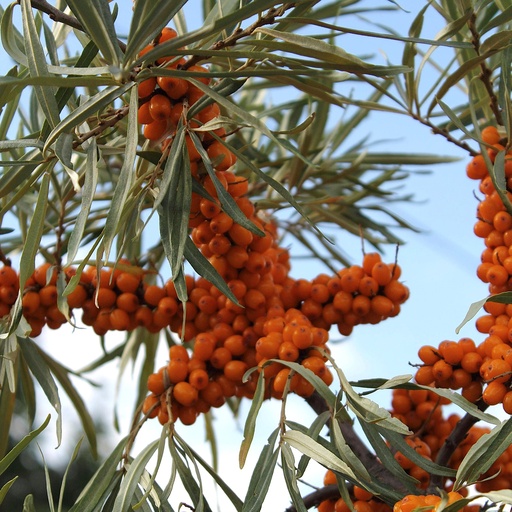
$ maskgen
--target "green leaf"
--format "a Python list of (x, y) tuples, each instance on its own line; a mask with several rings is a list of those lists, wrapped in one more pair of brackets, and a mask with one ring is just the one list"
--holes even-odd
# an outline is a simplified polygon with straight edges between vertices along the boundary
[(23, 506), (22, 512), (37, 512), (35, 508), (33, 495), (30, 494), (26, 496), (24, 501)]
[(51, 161), (40, 165), (40, 170), (44, 172), (40, 185), (37, 200), (25, 239), (23, 249), (20, 260), (20, 287), (22, 290), (26, 282), (35, 269), (35, 258), (39, 251), (39, 246), (43, 232), (48, 204), (48, 200), (50, 177), (50, 173), (54, 163)]
[[(24, 33), (25, 49), (27, 56), (30, 75), (36, 77), (45, 77), (49, 75), (45, 54), (39, 39), (32, 11), (30, 0), (21, 0), (20, 5), (21, 5)], [(60, 121), (58, 108), (53, 88), (48, 86), (34, 86), (34, 90), (46, 119), (51, 126), (55, 127)]]
[[(469, 307), (468, 311), (465, 316), (462, 322), (456, 327), (455, 332), (458, 334), (463, 327), (477, 314), (486, 302), (487, 302), (488, 298), (485, 298), (478, 301), (472, 303)], [(493, 296), (493, 301), (498, 302), (500, 300), (494, 300), (496, 296)]]
[(14, 61), (26, 68), (28, 68), (28, 62), (27, 57), (21, 49), (24, 48), (24, 39), (21, 33), (16, 28), (16, 23), (13, 17), (14, 9), (18, 4), (12, 1), (5, 9), (1, 18), (1, 33), (2, 47)]
[(187, 0), (180, 0), (172, 2), (137, 1), (134, 5), (134, 10), (132, 15), (130, 28), (127, 40), (127, 45), (124, 54), (123, 65), (125, 68), (131, 64), (134, 57), (151, 38), (155, 37), (168, 23), (174, 16), (187, 2)]
[(341, 431), (338, 421), (334, 420), (331, 426), (331, 437), (338, 455), (351, 469), (358, 478), (358, 481), (370, 481), (371, 479), (370, 475), (358, 457), (346, 442)]
[(3, 485), (0, 489), (0, 505), (4, 500), (6, 495), (11, 487), (15, 482), (18, 478), (18, 476), (16, 476), (10, 480)]
[(114, 503), (113, 512), (126, 512), (131, 509), (131, 505), (135, 491), (139, 484), (142, 475), (146, 470), (146, 466), (153, 455), (158, 448), (162, 440), (159, 439), (147, 445), (127, 467), (126, 474), (121, 484), (118, 494)]
[(454, 485), (454, 491), (467, 484), (471, 484), (477, 481), (492, 465), (495, 461), (508, 447), (512, 442), (512, 419), (508, 419), (492, 429), (489, 433), (484, 434), (470, 449), (460, 464)]
[[(169, 450), (178, 471), (181, 480), (186, 490), (192, 501), (197, 512), (212, 512), (211, 508), (203, 495), (202, 483), (198, 468), (192, 454), (183, 440), (175, 433), (170, 441), (169, 446)], [(185, 457), (189, 458), (195, 470), (195, 474), (192, 473), (190, 465), (184, 462)], [(180, 447), (180, 452), (184, 455), (179, 454), (177, 447)]]
[(52, 373), (57, 379), (72, 403), (81, 421), (85, 433), (89, 442), (93, 456), (97, 458), (97, 444), (95, 424), (79, 392), (77, 391), (69, 377), (70, 371), (52, 358), (36, 346), (44, 362), (43, 364), (47, 366)]
[(42, 424), (36, 429), (32, 431), (28, 434), (11, 449), (0, 461), (0, 474), (3, 474), (12, 463), (27, 447), (48, 425), (51, 417), (52, 416), (48, 415)]
[(138, 100), (137, 89), (132, 87), (130, 90), (130, 96), (126, 145), (123, 158), (123, 164), (120, 171), (118, 181), (113, 194), (105, 224), (103, 240), (99, 250), (102, 254), (104, 261), (108, 260), (113, 242), (116, 235), (120, 228), (120, 221), (122, 214), (126, 207), (126, 203), (132, 186), (135, 180), (134, 171), (134, 165), (138, 141), (138, 130), (139, 130), (137, 118)]
[(287, 430), (281, 437), (281, 439), (300, 452), (310, 457), (325, 467), (338, 472), (344, 475), (352, 481), (356, 481), (356, 476), (350, 467), (341, 459), (335, 454), (305, 434), (297, 430)]
[[(367, 63), (337, 46), (326, 43), (322, 40), (307, 36), (274, 30), (262, 27), (255, 30), (255, 33), (260, 33), (276, 39), (282, 39), (286, 44), (276, 46), (285, 52), (289, 52), (313, 59), (327, 62), (335, 64), (338, 71), (350, 71), (368, 74), (388, 75), (403, 73), (410, 69), (406, 66), (378, 66)], [(276, 47), (269, 39), (261, 39), (257, 41), (251, 41), (252, 44), (265, 45)]]
[(114, 67), (118, 67), (122, 59), (122, 53), (117, 38), (112, 15), (109, 8), (109, 4), (108, 0), (92, 0), (85, 2), (78, 0), (67, 0), (67, 3), (73, 13), (82, 25), (89, 36), (96, 44), (108, 64)]
[(280, 430), (277, 427), (268, 438), (268, 442), (263, 448), (258, 459), (257, 463), (254, 468), (243, 503), (242, 512), (260, 512), (263, 503), (266, 497), (270, 485), (272, 481), (278, 458), (280, 451), (279, 447), (274, 449)]
[(299, 491), (297, 477), (295, 469), (295, 462), (293, 453), (289, 445), (284, 444), (281, 448), (281, 466), (287, 487), (288, 493), (295, 508), (299, 512), (307, 512), (307, 509), (301, 496)]
[(104, 89), (85, 101), (57, 125), (48, 136), (45, 142), (44, 149), (44, 153), (56, 141), (60, 133), (71, 133), (75, 127), (82, 123), (86, 122), (89, 117), (97, 115), (104, 107), (110, 106), (112, 102), (126, 93), (135, 86), (135, 82), (128, 82), (121, 86), (111, 86)]
[[(258, 414), (265, 397), (265, 381), (263, 372), (261, 372), (259, 376), (255, 392), (251, 402), (251, 406), (244, 425), (243, 438), (240, 448), (239, 455), (239, 466), (241, 470), (244, 467), (249, 450), (254, 436)], [(247, 378), (248, 375), (243, 376)]]
[(128, 438), (124, 437), (117, 445), (111, 453), (98, 469), (82, 491), (76, 502), (68, 512), (91, 512), (96, 509), (97, 504), (101, 503), (101, 499), (109, 487), (110, 483), (114, 481), (119, 474), (117, 468), (121, 460)]
[(238, 305), (238, 301), (236, 297), (228, 286), (226, 282), (213, 266), (200, 251), (188, 236), (186, 240), (184, 255), (187, 261), (197, 273), (208, 280), (212, 284), (218, 288), (224, 295)]
[(87, 148), (87, 156), (84, 177), (84, 184), (81, 190), (81, 205), (68, 241), (67, 256), (67, 261), (70, 265), (74, 260), (82, 241), (83, 234), (89, 220), (90, 210), (93, 202), (98, 181), (98, 170), (99, 156), (95, 137)]
[(41, 349), (30, 339), (19, 339), (19, 345), (22, 351), (24, 357), (32, 373), (37, 380), (52, 406), (58, 414), (56, 426), (58, 445), (60, 445), (62, 438), (62, 409), (58, 389), (47, 364), (42, 355)]

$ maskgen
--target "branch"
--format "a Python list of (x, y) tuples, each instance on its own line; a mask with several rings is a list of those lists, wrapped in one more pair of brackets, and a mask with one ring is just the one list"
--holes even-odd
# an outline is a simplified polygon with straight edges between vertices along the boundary
[[(244, 37), (250, 36), (257, 28), (274, 23), (276, 18), (281, 16), (288, 10), (295, 7), (296, 3), (287, 3), (278, 8), (270, 8), (267, 13), (259, 17), (255, 22), (245, 29), (238, 28), (229, 36), (225, 39), (218, 41), (209, 48), (216, 51), (235, 45), (237, 41)], [(183, 69), (186, 69), (200, 61), (210, 57), (205, 56), (193, 56), (184, 64)]]
[[(466, 415), (460, 420), (447, 438), (439, 451), (435, 462), (441, 466), (448, 467), (448, 463), (455, 450), (466, 437), (471, 427), (477, 423), (479, 419), (467, 412)], [(442, 488), (442, 483), (443, 477), (439, 475), (432, 475), (427, 493), (437, 493), (439, 488)], [(482, 400), (475, 403), (482, 412), (488, 407)]]
[[(31, 0), (32, 7), (46, 14), (55, 22), (64, 24), (76, 29), (82, 32), (86, 33), (86, 31), (77, 18), (73, 16), (67, 14), (48, 3), (46, 0)], [(123, 42), (118, 40), (118, 44), (123, 52), (126, 50), (126, 46)]]
[[(479, 77), (485, 88), (490, 100), (490, 107), (494, 115), (498, 125), (503, 125), (502, 113), (498, 101), (498, 99), (494, 91), (492, 79), (491, 80), (492, 70), (491, 71), (484, 60), (480, 65), (481, 73)], [(471, 33), (473, 46), (477, 55), (480, 55), (480, 35), (476, 27), (476, 15), (474, 12), (468, 21), (468, 27)]]
[[(352, 424), (347, 422), (339, 421), (339, 426), (346, 442), (368, 471), (372, 477), (380, 483), (397, 491), (407, 494), (407, 490), (401, 481), (382, 464), (375, 454), (370, 451), (354, 430)], [(305, 400), (318, 415), (328, 410), (327, 404), (316, 391), (309, 397)]]
[(104, 120), (100, 120), (98, 124), (94, 128), (87, 132), (80, 135), (77, 139), (73, 144), (74, 150), (78, 147), (85, 141), (92, 137), (96, 136), (100, 134), (107, 129), (114, 126), (123, 118), (127, 115), (129, 111), (129, 107), (125, 105), (114, 112), (109, 118)]

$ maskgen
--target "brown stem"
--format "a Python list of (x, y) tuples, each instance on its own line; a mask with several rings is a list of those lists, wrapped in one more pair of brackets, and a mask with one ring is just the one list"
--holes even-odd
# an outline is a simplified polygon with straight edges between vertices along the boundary
[[(489, 97), (491, 110), (492, 110), (498, 125), (503, 125), (502, 113), (498, 101), (498, 99), (494, 91), (492, 79), (492, 70), (487, 65), (484, 60), (480, 65), (481, 73), (479, 77), (484, 86)], [(480, 35), (476, 27), (476, 15), (474, 12), (468, 21), (468, 27), (471, 33), (472, 39), (471, 43), (472, 43), (476, 53), (480, 56)]]
[[(466, 412), (466, 414), (457, 424), (445, 441), (439, 451), (435, 462), (441, 466), (448, 467), (448, 463), (455, 450), (466, 437), (471, 427), (476, 424), (480, 419)], [(444, 477), (439, 475), (432, 475), (427, 493), (437, 493), (439, 488), (442, 488), (442, 481)], [(483, 412), (488, 406), (481, 399), (476, 404), (479, 409)]]
[[(343, 421), (339, 421), (339, 426), (346, 442), (368, 471), (371, 476), (380, 483), (399, 492), (407, 494), (407, 490), (399, 479), (388, 470), (379, 460), (375, 454), (370, 451), (354, 430), (352, 424)], [(318, 393), (316, 392), (305, 400), (318, 415), (328, 410), (328, 406)]]
[[(252, 34), (257, 28), (274, 23), (276, 18), (281, 16), (288, 10), (295, 7), (295, 3), (287, 3), (278, 8), (272, 8), (262, 15), (252, 24), (245, 29), (238, 28), (229, 36), (225, 39), (218, 41), (209, 48), (216, 51), (235, 45), (237, 41)], [(193, 56), (184, 64), (183, 69), (186, 69), (202, 60), (206, 59), (209, 57), (201, 56)]]
[(466, 142), (459, 140), (451, 135), (448, 131), (437, 126), (428, 120), (413, 112), (409, 112), (409, 115), (414, 119), (418, 121), (422, 124), (430, 128), (434, 134), (443, 136), (447, 141), (455, 145), (468, 152), (472, 157), (478, 154), (478, 152), (470, 147)]
[(92, 137), (96, 136), (100, 134), (107, 129), (114, 126), (123, 118), (127, 115), (129, 111), (129, 107), (126, 105), (116, 110), (113, 114), (111, 114), (108, 118), (100, 120), (97, 126), (87, 132), (82, 134), (74, 141), (73, 146), (75, 149), (81, 145), (85, 141)]
[[(61, 11), (50, 4), (45, 0), (31, 0), (32, 7), (46, 14), (55, 22), (62, 23), (78, 30), (82, 32), (86, 32), (86, 31), (77, 18), (76, 18)], [(119, 46), (123, 52), (126, 50), (126, 45), (122, 41), (118, 41)]]

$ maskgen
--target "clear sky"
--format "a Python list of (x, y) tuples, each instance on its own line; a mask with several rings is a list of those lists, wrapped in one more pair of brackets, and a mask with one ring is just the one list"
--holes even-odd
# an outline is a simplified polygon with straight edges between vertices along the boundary
[[(399, 316), (375, 326), (359, 326), (349, 338), (336, 342), (336, 332), (332, 334), (332, 349), (334, 357), (350, 379), (386, 377), (414, 372), (407, 363), (418, 361), (416, 354), (419, 347), (425, 344), (436, 345), (444, 339), (459, 339), (454, 330), (464, 317), (471, 303), (487, 295), (487, 287), (476, 278), (476, 270), (484, 244), (474, 236), (472, 230), (475, 219), (477, 184), (466, 177), (465, 168), (469, 158), (465, 153), (415, 122), (403, 117), (375, 112), (362, 126), (358, 136), (371, 135), (372, 140), (387, 140), (374, 148), (379, 151), (428, 153), (461, 157), (460, 162), (430, 166), (431, 174), (411, 174), (402, 191), (414, 193), (415, 201), (408, 204), (393, 205), (392, 209), (421, 230), (419, 234), (403, 230), (398, 233), (407, 242), (399, 250), (398, 261), (402, 268), (402, 279), (410, 289), (411, 295)], [(235, 421), (227, 409), (215, 412), (215, 427), (217, 431), (222, 473), (230, 484), (244, 488), (255, 458), (249, 458), (246, 469), (239, 475), (236, 468), (239, 447), (242, 439), (243, 416)], [(69, 338), (69, 334), (62, 330), (44, 335), (44, 346), (50, 353), (61, 354), (64, 362), (76, 369), (96, 351), (98, 343), (91, 332), (80, 331)], [(106, 372), (92, 376), (104, 386), (100, 398), (97, 391), (81, 386), (90, 395), (93, 411), (102, 408), (107, 425), (111, 425), (114, 382), (106, 375), (117, 372), (116, 366), (112, 364)], [(251, 454), (257, 456), (270, 432), (278, 425), (279, 403), (274, 401), (263, 408)], [(368, 40), (364, 46), (347, 50), (362, 54), (375, 53), (377, 62), (384, 63), (383, 51), (395, 64), (401, 59), (396, 52), (398, 45), (379, 40)], [(404, 34), (412, 22), (415, 12), (402, 12), (380, 17), (379, 22), (388, 24)], [(289, 503), (282, 483), (277, 480), (265, 511), (284, 510)], [(178, 431), (200, 451), (204, 435), (203, 422), (199, 420), (194, 427), (179, 427)], [(122, 381), (120, 413), (130, 414), (133, 397), (132, 379), (127, 375)], [(311, 262), (303, 263), (296, 261), (291, 269), (294, 276), (313, 277), (326, 269)], [(301, 401), (289, 408), (289, 418), (309, 424), (314, 418)], [(360, 260), (360, 241), (349, 235), (339, 239), (356, 264)], [(147, 427), (137, 446), (141, 447), (159, 436), (160, 426), (155, 424)], [(436, 17), (426, 17), (425, 37), (432, 37), (439, 28)], [(469, 322), (459, 336), (474, 336), (477, 343), (483, 339)], [(121, 9), (120, 28), (124, 22), (127, 30), (130, 10)], [(312, 483), (320, 485), (324, 469), (312, 472)], [(48, 408), (43, 398), (39, 403), (40, 415), (46, 415)], [(403, 2), (416, 12), (423, 2)], [(390, 247), (385, 256), (388, 261), (394, 260), (395, 247)], [(130, 425), (123, 421), (121, 435), (125, 434)], [(3, 58), (1, 66), (6, 70), (10, 67)], [(227, 506), (222, 506), (222, 512), (230, 510)], [(386, 406), (387, 394), (381, 399)], [(369, 6), (376, 2), (362, 2)], [(162, 365), (166, 357), (163, 349)], [(53, 438), (48, 446), (54, 447)], [(67, 419), (73, 414), (66, 412)]]

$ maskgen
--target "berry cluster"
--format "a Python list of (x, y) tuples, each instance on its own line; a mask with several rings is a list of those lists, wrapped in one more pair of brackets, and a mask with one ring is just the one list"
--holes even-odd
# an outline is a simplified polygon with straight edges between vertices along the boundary
[[(451, 403), (448, 399), (440, 397), (430, 390), (417, 390), (395, 389), (392, 396), (391, 414), (408, 426), (412, 433), (405, 441), (427, 460), (436, 460), (440, 449), (461, 419), (459, 415), (452, 413), (446, 418), (443, 414), (443, 406)], [(512, 484), (512, 446), (509, 446), (498, 458), (489, 470), (480, 477), (480, 481), (476, 485), (476, 489), (480, 492), (509, 488)], [(471, 447), (479, 440), (481, 436), (489, 432), (489, 428), (475, 425), (470, 428), (466, 436), (455, 449), (446, 466), (456, 470)], [(395, 458), (406, 472), (418, 480), (420, 489), (426, 489), (430, 482), (430, 475), (424, 470), (420, 468), (400, 452), (395, 452)], [(452, 490), (453, 482), (449, 479), (444, 480), (444, 489), (447, 493)], [(468, 492), (464, 489), (459, 491), (465, 495)]]
[[(248, 198), (248, 180), (235, 174), (232, 169), (236, 159), (229, 149), (219, 142), (204, 134), (201, 143), (213, 165), (215, 174), (208, 173), (202, 164), (198, 149), (187, 142), (193, 178), (204, 193), (192, 192), (189, 220), (190, 236), (194, 243), (226, 282), (237, 301), (227, 297), (202, 277), (192, 282), (183, 314), (170, 323), (170, 328), (191, 344), (188, 356), (181, 349), (179, 363), (171, 352), (170, 362), (148, 378), (148, 387), (151, 393), (143, 403), (143, 412), (164, 422), (178, 418), (185, 424), (192, 423), (198, 414), (223, 404), (227, 396), (253, 397), (258, 374), (254, 373), (244, 382), (243, 377), (248, 369), (258, 366), (266, 378), (266, 396), (281, 398), (285, 389), (305, 397), (314, 391), (313, 385), (281, 363), (268, 361), (272, 359), (302, 364), (329, 385), (333, 378), (322, 355), (331, 326), (336, 325), (343, 334), (347, 334), (359, 323), (375, 323), (399, 313), (400, 305), (408, 298), (408, 289), (399, 281), (400, 267), (382, 263), (378, 254), (367, 254), (362, 267), (354, 266), (333, 276), (322, 274), (311, 280), (290, 278), (289, 251), (279, 246), (276, 224)], [(224, 190), (247, 219), (259, 232), (237, 222), (223, 209), (219, 196)], [(148, 86), (150, 101), (165, 94)], [(170, 101), (190, 103), (190, 92)], [(157, 79), (156, 84), (165, 91), (163, 83)], [(196, 379), (196, 370), (201, 370), (201, 379)], [(140, 109), (146, 108), (147, 100), (143, 100)], [(165, 134), (172, 137), (173, 126)], [(220, 111), (211, 106), (211, 113)]]
[[(476, 329), (487, 336), (477, 347), (472, 340), (465, 338), (458, 341), (444, 341), (437, 347), (427, 346), (420, 348), (419, 356), (423, 364), (416, 373), (416, 381), (421, 384), (462, 389), (462, 393), (468, 400), (475, 402), (480, 399), (488, 405), (502, 404), (505, 413), (512, 414), (512, 305), (486, 301), (484, 308), (487, 314), (480, 316), (476, 321)], [(495, 187), (487, 169), (486, 158), (480, 154), (474, 157), (468, 165), (466, 171), (469, 178), (479, 180), (479, 190), (484, 196), (477, 206), (477, 220), (474, 227), (475, 234), (484, 240), (486, 247), (481, 256), (482, 261), (477, 270), (477, 277), (489, 285), (490, 295), (512, 290), (512, 217)], [(482, 130), (483, 141), (488, 145), (487, 156), (490, 162), (494, 164), (497, 153), (505, 149), (504, 141), (495, 127), (487, 127)], [(504, 168), (507, 185), (506, 195), (510, 201), (512, 197), (512, 159), (510, 153), (505, 158)]]
[[(369, 492), (361, 487), (355, 485), (349, 487), (350, 498), (353, 504), (351, 508), (342, 497), (327, 499), (321, 502), (317, 508), (319, 512), (353, 512), (354, 510), (357, 512), (391, 512), (391, 507)], [(331, 470), (327, 470), (323, 480), (324, 486), (332, 485), (336, 485), (337, 483), (335, 474)]]
[[(248, 198), (249, 181), (232, 170), (237, 157), (220, 141), (226, 134), (222, 128), (212, 132), (202, 131), (198, 138), (213, 167), (208, 170), (202, 163), (200, 153), (188, 135), (186, 139), (194, 188), (192, 193), (188, 227), (191, 240), (225, 281), (233, 296), (229, 298), (203, 277), (185, 276), (188, 300), (181, 304), (172, 279), (160, 286), (146, 282), (147, 271), (122, 259), (113, 266), (99, 269), (91, 265), (83, 269), (73, 290), (62, 301), (57, 281), (75, 279), (77, 270), (71, 267), (63, 270), (48, 263), (38, 266), (22, 290), (22, 311), (31, 328), (31, 336), (38, 336), (45, 325), (53, 329), (78, 316), (100, 336), (112, 330), (130, 331), (141, 326), (154, 334), (167, 327), (183, 341), (169, 348), (169, 362), (147, 378), (149, 394), (142, 407), (143, 413), (165, 424), (178, 418), (185, 424), (193, 424), (198, 414), (222, 405), (228, 397), (253, 397), (259, 372), (265, 373), (266, 397), (281, 398), (286, 389), (306, 398), (315, 391), (311, 383), (283, 363), (299, 363), (329, 385), (334, 378), (326, 365), (328, 330), (336, 324), (341, 334), (348, 335), (357, 324), (378, 322), (398, 314), (410, 291), (399, 281), (401, 270), (397, 263), (385, 264), (377, 253), (365, 254), (362, 266), (354, 265), (333, 275), (321, 274), (312, 280), (290, 277), (290, 252), (279, 245), (276, 224)], [(142, 81), (139, 87), (139, 119), (149, 140), (162, 142), (164, 151), (172, 139), (184, 108), (194, 103), (204, 93), (187, 81), (166, 76)], [(19, 293), (17, 273), (8, 265), (0, 269), (0, 307), (6, 316)], [(219, 116), (220, 108), (214, 102), (187, 123), (203, 124)], [(222, 207), (228, 195), (232, 208), (237, 207), (247, 220), (239, 224)], [(157, 39), (142, 52), (177, 36), (173, 29), (164, 29)], [(185, 60), (168, 57), (154, 63), (172, 69), (185, 65)], [(188, 70), (208, 73), (205, 68), (189, 65)], [(251, 367), (259, 369), (244, 380), (244, 376)]]
[[(437, 495), (408, 495), (394, 505), (393, 512), (411, 512), (416, 509), (420, 509), (427, 511), (434, 510), (432, 511), (437, 511), (442, 502), (442, 498)], [(463, 498), (463, 496), (456, 492), (449, 492), (447, 496), (447, 501), (443, 503), (443, 507), (451, 504)], [(468, 505), (462, 508), (465, 512), (476, 511), (481, 509), (478, 505)]]
[[(140, 82), (138, 89), (139, 102), (138, 117), (139, 124), (144, 125), (143, 134), (146, 139), (156, 143), (160, 142), (163, 149), (170, 143), (179, 124), (185, 120), (187, 109), (199, 100), (205, 94), (195, 85), (186, 79), (172, 76), (160, 76), (149, 78)], [(199, 127), (220, 116), (220, 109), (217, 103), (212, 103), (199, 111), (189, 123), (190, 128)], [(216, 141), (212, 133), (219, 137), (223, 137), (227, 134), (223, 128), (218, 128), (210, 132), (203, 132), (203, 142), (207, 147), (208, 153), (211, 159), (218, 157), (219, 151), (223, 152), (223, 145)], [(186, 63), (186, 58), (168, 56), (158, 59), (154, 64), (164, 69), (173, 70), (182, 68)], [(156, 39), (141, 52), (141, 57), (156, 46), (176, 37), (177, 33), (173, 28), (166, 27)], [(186, 142), (194, 175), (200, 157), (189, 135), (186, 135)], [(212, 81), (207, 75), (208, 71), (205, 67), (197, 65), (187, 66), (187, 71), (202, 74), (195, 79), (207, 85)], [(228, 169), (234, 161), (223, 160), (222, 169)]]

